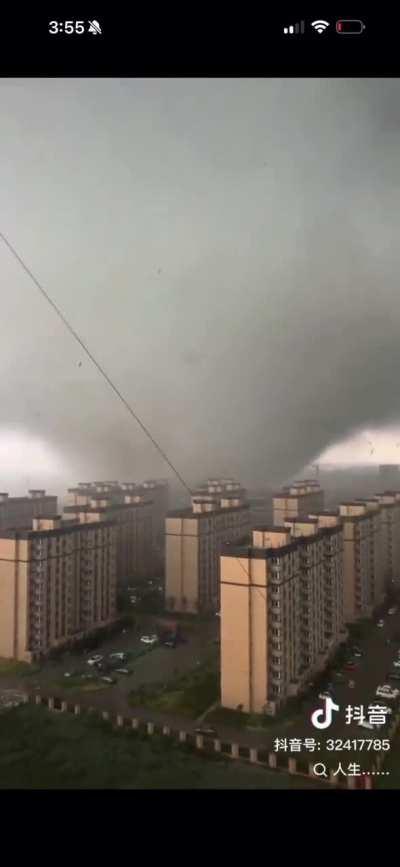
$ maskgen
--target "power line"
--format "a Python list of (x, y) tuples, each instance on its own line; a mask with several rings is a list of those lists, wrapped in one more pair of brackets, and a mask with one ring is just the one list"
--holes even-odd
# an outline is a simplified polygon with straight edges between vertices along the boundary
[(73, 337), (79, 344), (109, 386), (125, 407), (131, 416), (140, 427), (178, 479), (182, 486), (192, 495), (192, 491), (172, 462), (133, 409), (101, 365), (95, 358), (83, 340), (77, 333), (59, 308), (49, 295), (4, 234), (0, 231), (0, 237), (18, 262), (31, 279), (44, 298), (53, 309), (64, 325)]

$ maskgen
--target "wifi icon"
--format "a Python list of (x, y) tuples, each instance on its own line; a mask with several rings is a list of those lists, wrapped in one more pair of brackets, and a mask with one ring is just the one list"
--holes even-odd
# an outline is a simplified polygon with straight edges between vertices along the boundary
[(311, 25), (315, 31), (321, 34), (329, 27), (329, 22), (322, 20), (317, 20), (313, 22), (312, 21)]

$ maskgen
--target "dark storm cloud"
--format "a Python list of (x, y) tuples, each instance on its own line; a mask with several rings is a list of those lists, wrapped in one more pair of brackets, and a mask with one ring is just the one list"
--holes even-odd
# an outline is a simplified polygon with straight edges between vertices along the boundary
[[(400, 84), (387, 80), (229, 80), (211, 81), (109, 81), (3, 81), (0, 86), (3, 121), (0, 148), (1, 225), (92, 350), (191, 483), (217, 467), (251, 482), (285, 479), (331, 443), (364, 426), (398, 421), (397, 373), (400, 359), (399, 245), (398, 232), (400, 163), (398, 149)], [(3, 294), (1, 426), (16, 426), (48, 441), (64, 456), (66, 477), (97, 475), (139, 477), (152, 473), (166, 475), (165, 466), (17, 266), (3, 248), (0, 252)]]

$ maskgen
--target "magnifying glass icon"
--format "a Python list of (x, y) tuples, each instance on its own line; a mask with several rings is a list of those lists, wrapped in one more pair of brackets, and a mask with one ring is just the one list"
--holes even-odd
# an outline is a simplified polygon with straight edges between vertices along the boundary
[[(316, 763), (313, 767), (313, 772), (315, 776), (328, 778), (328, 777), (325, 764), (321, 763)], [(318, 770), (316, 769), (320, 768), (323, 770)]]

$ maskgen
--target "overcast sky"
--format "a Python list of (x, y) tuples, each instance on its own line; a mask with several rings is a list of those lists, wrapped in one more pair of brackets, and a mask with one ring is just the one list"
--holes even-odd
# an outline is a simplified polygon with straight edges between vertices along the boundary
[[(399, 270), (400, 156), (399, 148), (400, 84), (397, 80), (262, 80), (1, 79), (0, 226), (191, 484), (209, 473), (232, 473), (247, 482), (282, 481), (329, 446), (364, 428), (379, 428), (399, 420), (400, 316)], [(5, 454), (5, 480), (39, 482), (38, 475), (59, 475), (72, 483), (83, 477), (140, 479), (149, 474), (168, 475), (167, 469), (5, 247), (0, 243), (2, 302), (0, 405), (0, 453)]]

